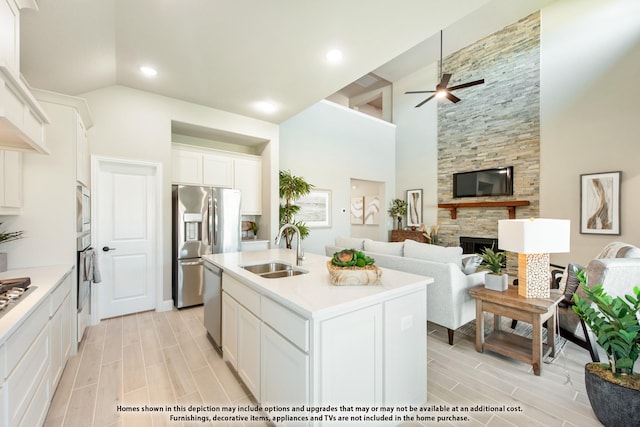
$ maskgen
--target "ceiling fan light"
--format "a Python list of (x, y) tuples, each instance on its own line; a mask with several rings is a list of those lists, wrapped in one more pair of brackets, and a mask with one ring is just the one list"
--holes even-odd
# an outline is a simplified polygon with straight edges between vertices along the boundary
[(438, 90), (435, 95), (436, 98), (444, 98), (446, 95), (447, 94), (446, 90)]

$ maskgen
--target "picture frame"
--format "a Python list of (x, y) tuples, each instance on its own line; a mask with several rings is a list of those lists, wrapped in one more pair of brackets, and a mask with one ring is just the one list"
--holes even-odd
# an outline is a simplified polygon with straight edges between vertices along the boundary
[(316, 228), (331, 227), (331, 190), (327, 190), (313, 189), (306, 195), (296, 200), (295, 204), (301, 207), (295, 218), (296, 221), (303, 221), (308, 228)]
[(407, 219), (406, 226), (414, 226), (419, 227), (422, 222), (422, 209), (423, 205), (422, 201), (423, 195), (423, 189), (413, 189), (411, 190), (407, 190), (406, 194), (407, 208), (407, 214), (406, 212)]
[(587, 174), (580, 175), (580, 234), (589, 234), (620, 235), (620, 183), (621, 171), (608, 172)]
[(364, 197), (360, 196), (361, 197), (352, 197), (350, 204), (350, 224), (355, 225), (360, 225), (364, 224)]
[(364, 225), (379, 225), (380, 221), (380, 195), (370, 195), (364, 197)]

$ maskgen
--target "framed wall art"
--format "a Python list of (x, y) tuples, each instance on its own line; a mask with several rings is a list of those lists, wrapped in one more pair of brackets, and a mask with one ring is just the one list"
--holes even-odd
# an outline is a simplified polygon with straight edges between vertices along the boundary
[(406, 194), (407, 208), (407, 225), (419, 227), (422, 222), (422, 201), (423, 189), (415, 189), (413, 190), (407, 190)]
[(365, 225), (378, 225), (380, 221), (380, 195), (372, 195), (370, 196), (364, 196), (364, 221)]
[(597, 234), (620, 235), (620, 178), (621, 172), (611, 172), (588, 174), (583, 174), (580, 176), (581, 184), (581, 227), (580, 232), (584, 234)]
[(350, 223), (354, 225), (362, 225), (364, 222), (364, 197), (352, 197), (350, 204)]
[(312, 228), (331, 227), (331, 190), (320, 190), (314, 189), (304, 196), (296, 200), (295, 204), (300, 206), (300, 210), (295, 217), (296, 221), (303, 221), (307, 227)]

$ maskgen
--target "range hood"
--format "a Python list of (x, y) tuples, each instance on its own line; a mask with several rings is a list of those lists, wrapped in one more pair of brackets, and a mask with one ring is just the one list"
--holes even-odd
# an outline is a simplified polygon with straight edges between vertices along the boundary
[(32, 94), (26, 84), (19, 78), (15, 76), (7, 66), (0, 64), (0, 149), (9, 150), (32, 151), (49, 154), (45, 141), (45, 126), (49, 121), (44, 111)]

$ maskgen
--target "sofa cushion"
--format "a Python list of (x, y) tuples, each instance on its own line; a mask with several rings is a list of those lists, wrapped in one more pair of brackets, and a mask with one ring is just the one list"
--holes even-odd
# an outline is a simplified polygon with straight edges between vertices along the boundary
[(421, 243), (411, 240), (405, 240), (404, 245), (404, 256), (411, 258), (446, 263), (454, 263), (458, 268), (462, 268), (462, 247), (444, 247), (425, 243)]
[(622, 242), (611, 242), (605, 246), (601, 252), (594, 259), (621, 258), (640, 258), (640, 249), (635, 246)]
[(580, 284), (577, 277), (577, 273), (585, 268), (580, 265), (573, 263), (569, 263), (567, 267), (564, 272), (562, 279), (560, 280), (560, 284), (559, 288), (564, 294), (564, 300), (560, 303), (564, 306), (572, 305), (573, 301), (573, 295), (577, 290)]
[(462, 254), (462, 270), (466, 275), (475, 273), (482, 262), (482, 258), (476, 254)]
[(365, 240), (370, 240), (370, 239), (351, 237), (336, 237), (335, 241), (335, 245), (339, 247), (350, 249), (363, 250), (364, 248), (364, 244)]
[(392, 255), (397, 256), (403, 256), (403, 250), (405, 243), (403, 242), (385, 242), (369, 240), (364, 240), (364, 250), (370, 252)]

